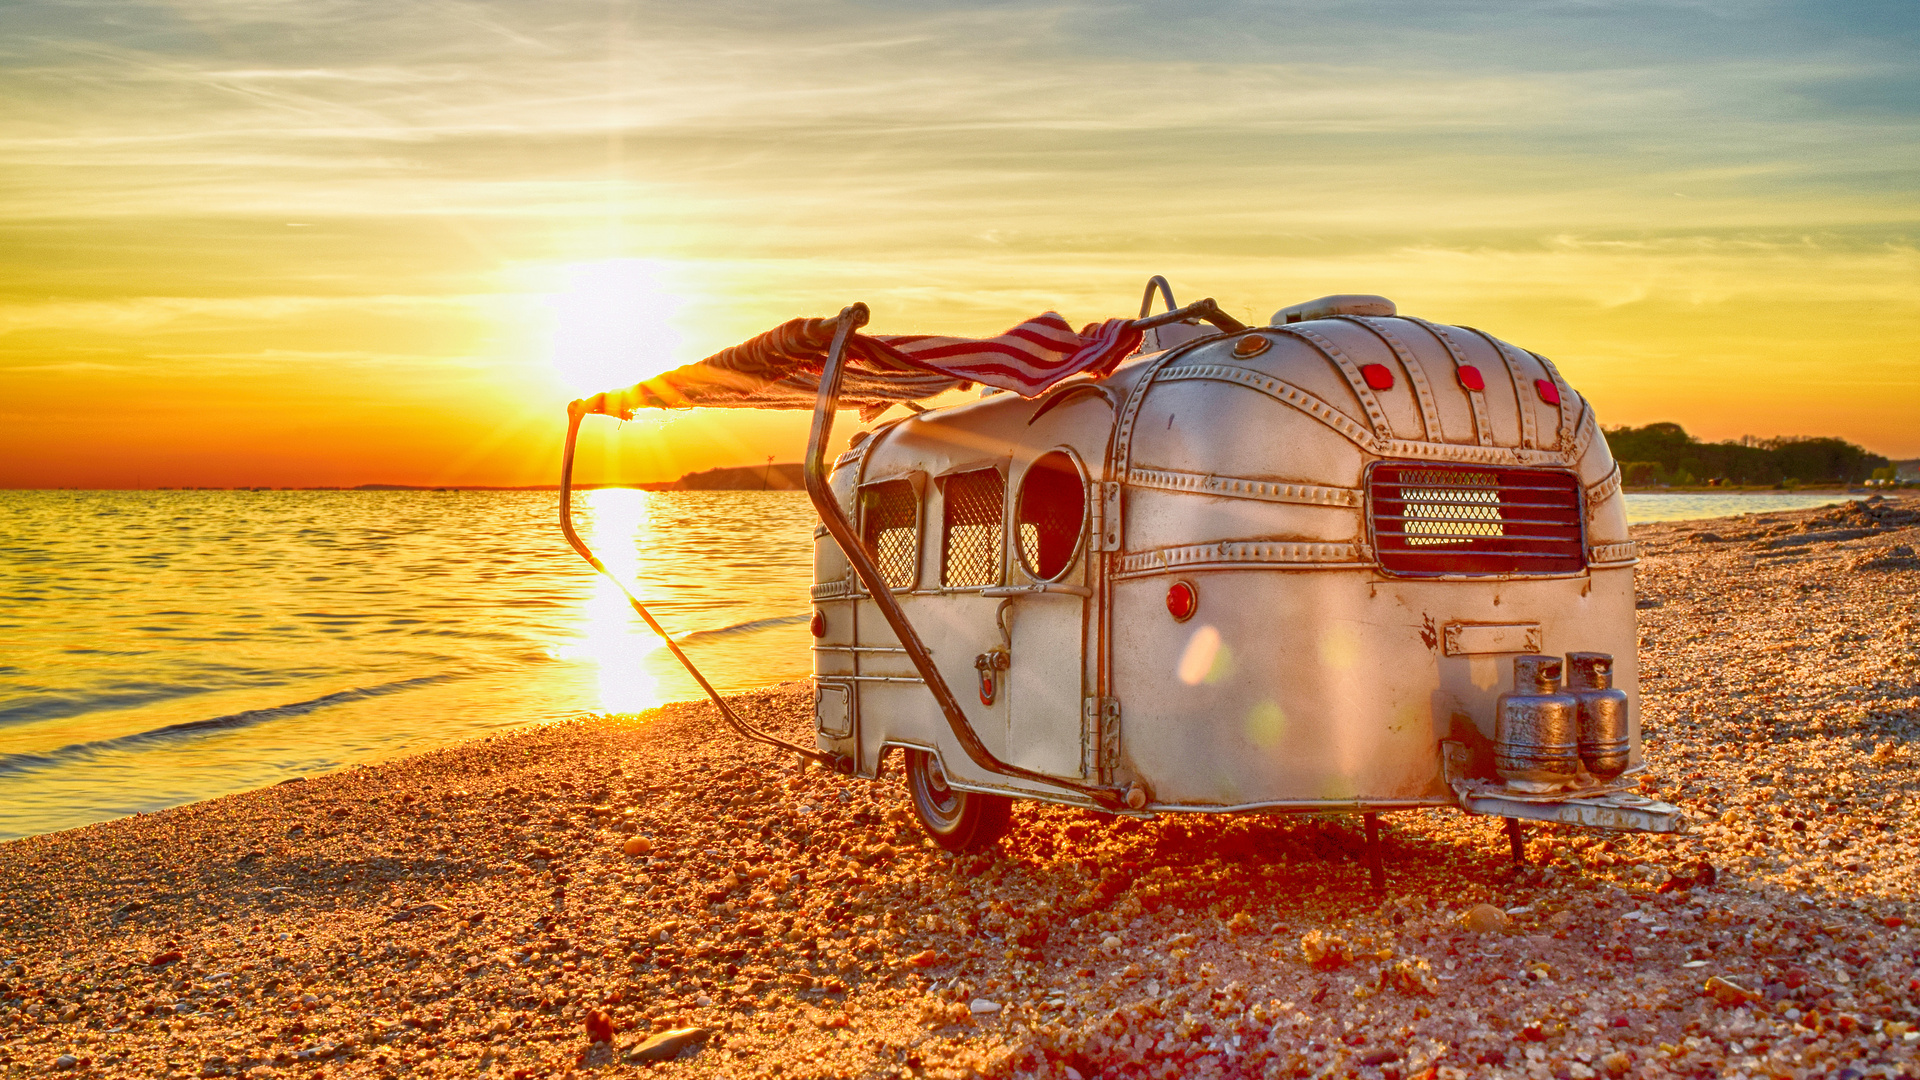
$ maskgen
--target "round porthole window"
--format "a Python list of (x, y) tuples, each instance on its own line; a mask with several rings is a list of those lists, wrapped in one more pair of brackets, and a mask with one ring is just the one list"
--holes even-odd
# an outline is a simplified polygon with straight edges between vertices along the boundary
[(1016, 529), (1022, 565), (1028, 574), (1039, 580), (1055, 580), (1070, 568), (1078, 549), (1086, 516), (1086, 495), (1084, 482), (1072, 458), (1063, 451), (1053, 451), (1037, 459), (1028, 469), (1022, 481), (1016, 508)]

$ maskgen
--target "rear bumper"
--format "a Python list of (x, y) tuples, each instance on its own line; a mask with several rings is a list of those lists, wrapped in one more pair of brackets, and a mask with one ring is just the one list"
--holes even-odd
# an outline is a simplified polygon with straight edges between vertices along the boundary
[(1686, 832), (1688, 826), (1687, 817), (1679, 807), (1626, 792), (1615, 792), (1602, 795), (1551, 802), (1525, 802), (1488, 795), (1461, 794), (1460, 804), (1467, 812), (1619, 830), (1670, 833)]
[(1449, 740), (1442, 744), (1447, 779), (1463, 810), (1473, 813), (1609, 829), (1665, 833), (1684, 833), (1689, 827), (1688, 815), (1680, 807), (1622, 790), (1603, 790), (1585, 794), (1575, 791), (1545, 796), (1503, 791), (1496, 785), (1462, 775), (1468, 752), (1464, 745)]

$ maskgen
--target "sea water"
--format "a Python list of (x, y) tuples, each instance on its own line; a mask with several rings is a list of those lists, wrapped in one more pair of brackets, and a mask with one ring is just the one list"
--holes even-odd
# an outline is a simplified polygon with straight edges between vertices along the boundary
[(1730, 517), (1740, 515), (1791, 511), (1838, 504), (1865, 496), (1838, 493), (1810, 494), (1779, 492), (1726, 493), (1704, 492), (1666, 493), (1653, 492), (1625, 494), (1628, 521), (1632, 523)]
[[(605, 712), (631, 712), (703, 694), (611, 585), (568, 549), (557, 525), (553, 492), (114, 492), (0, 491), (0, 839), (56, 830), (442, 745), (501, 728)], [(580, 531), (722, 691), (806, 677), (813, 515), (804, 494), (788, 492), (648, 492), (609, 488), (576, 495)], [(1775, 494), (1628, 494), (1629, 519), (1645, 521), (1796, 509), (1839, 501), (1839, 496)]]
[[(0, 839), (55, 830), (451, 743), (502, 728), (700, 698), (700, 691), (608, 580), (596, 574), (564, 543), (554, 492), (290, 491), (120, 492), (0, 491)], [(722, 691), (806, 677), (813, 514), (804, 494), (788, 492), (649, 492), (609, 488), (576, 494), (579, 531)]]

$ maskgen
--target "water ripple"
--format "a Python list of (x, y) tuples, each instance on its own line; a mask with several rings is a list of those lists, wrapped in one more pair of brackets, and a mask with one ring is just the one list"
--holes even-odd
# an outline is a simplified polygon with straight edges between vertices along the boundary
[(42, 753), (0, 755), (0, 775), (57, 767), (61, 764), (89, 759), (106, 753), (136, 750), (149, 745), (210, 734), (303, 715), (327, 707), (444, 682), (455, 676), (428, 676), (376, 686), (348, 689), (309, 700), (269, 708), (249, 710), (220, 717), (179, 723), (108, 739), (72, 744)]

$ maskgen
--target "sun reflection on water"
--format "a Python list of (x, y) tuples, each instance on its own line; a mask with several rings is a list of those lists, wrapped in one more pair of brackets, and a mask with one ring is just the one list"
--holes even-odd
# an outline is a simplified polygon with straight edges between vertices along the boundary
[[(663, 703), (661, 687), (651, 668), (664, 645), (632, 608), (618, 586), (600, 574), (589, 599), (582, 605), (576, 640), (562, 644), (555, 653), (563, 659), (592, 663), (596, 668), (599, 706), (603, 711), (621, 713), (639, 712)], [(651, 493), (627, 489), (600, 489), (576, 493), (576, 519), (583, 537), (611, 572), (633, 589), (642, 567), (639, 553), (651, 546)]]
[[(724, 693), (807, 676), (811, 666), (807, 620), (811, 579), (812, 515), (803, 495), (790, 492), (647, 491), (607, 488), (575, 493), (575, 520), (581, 534), (611, 573), (634, 593), (717, 689)], [(550, 639), (549, 654), (566, 663), (598, 711), (624, 713), (643, 711), (668, 702), (699, 700), (705, 695), (609, 579), (595, 574), (568, 604), (559, 635)]]

